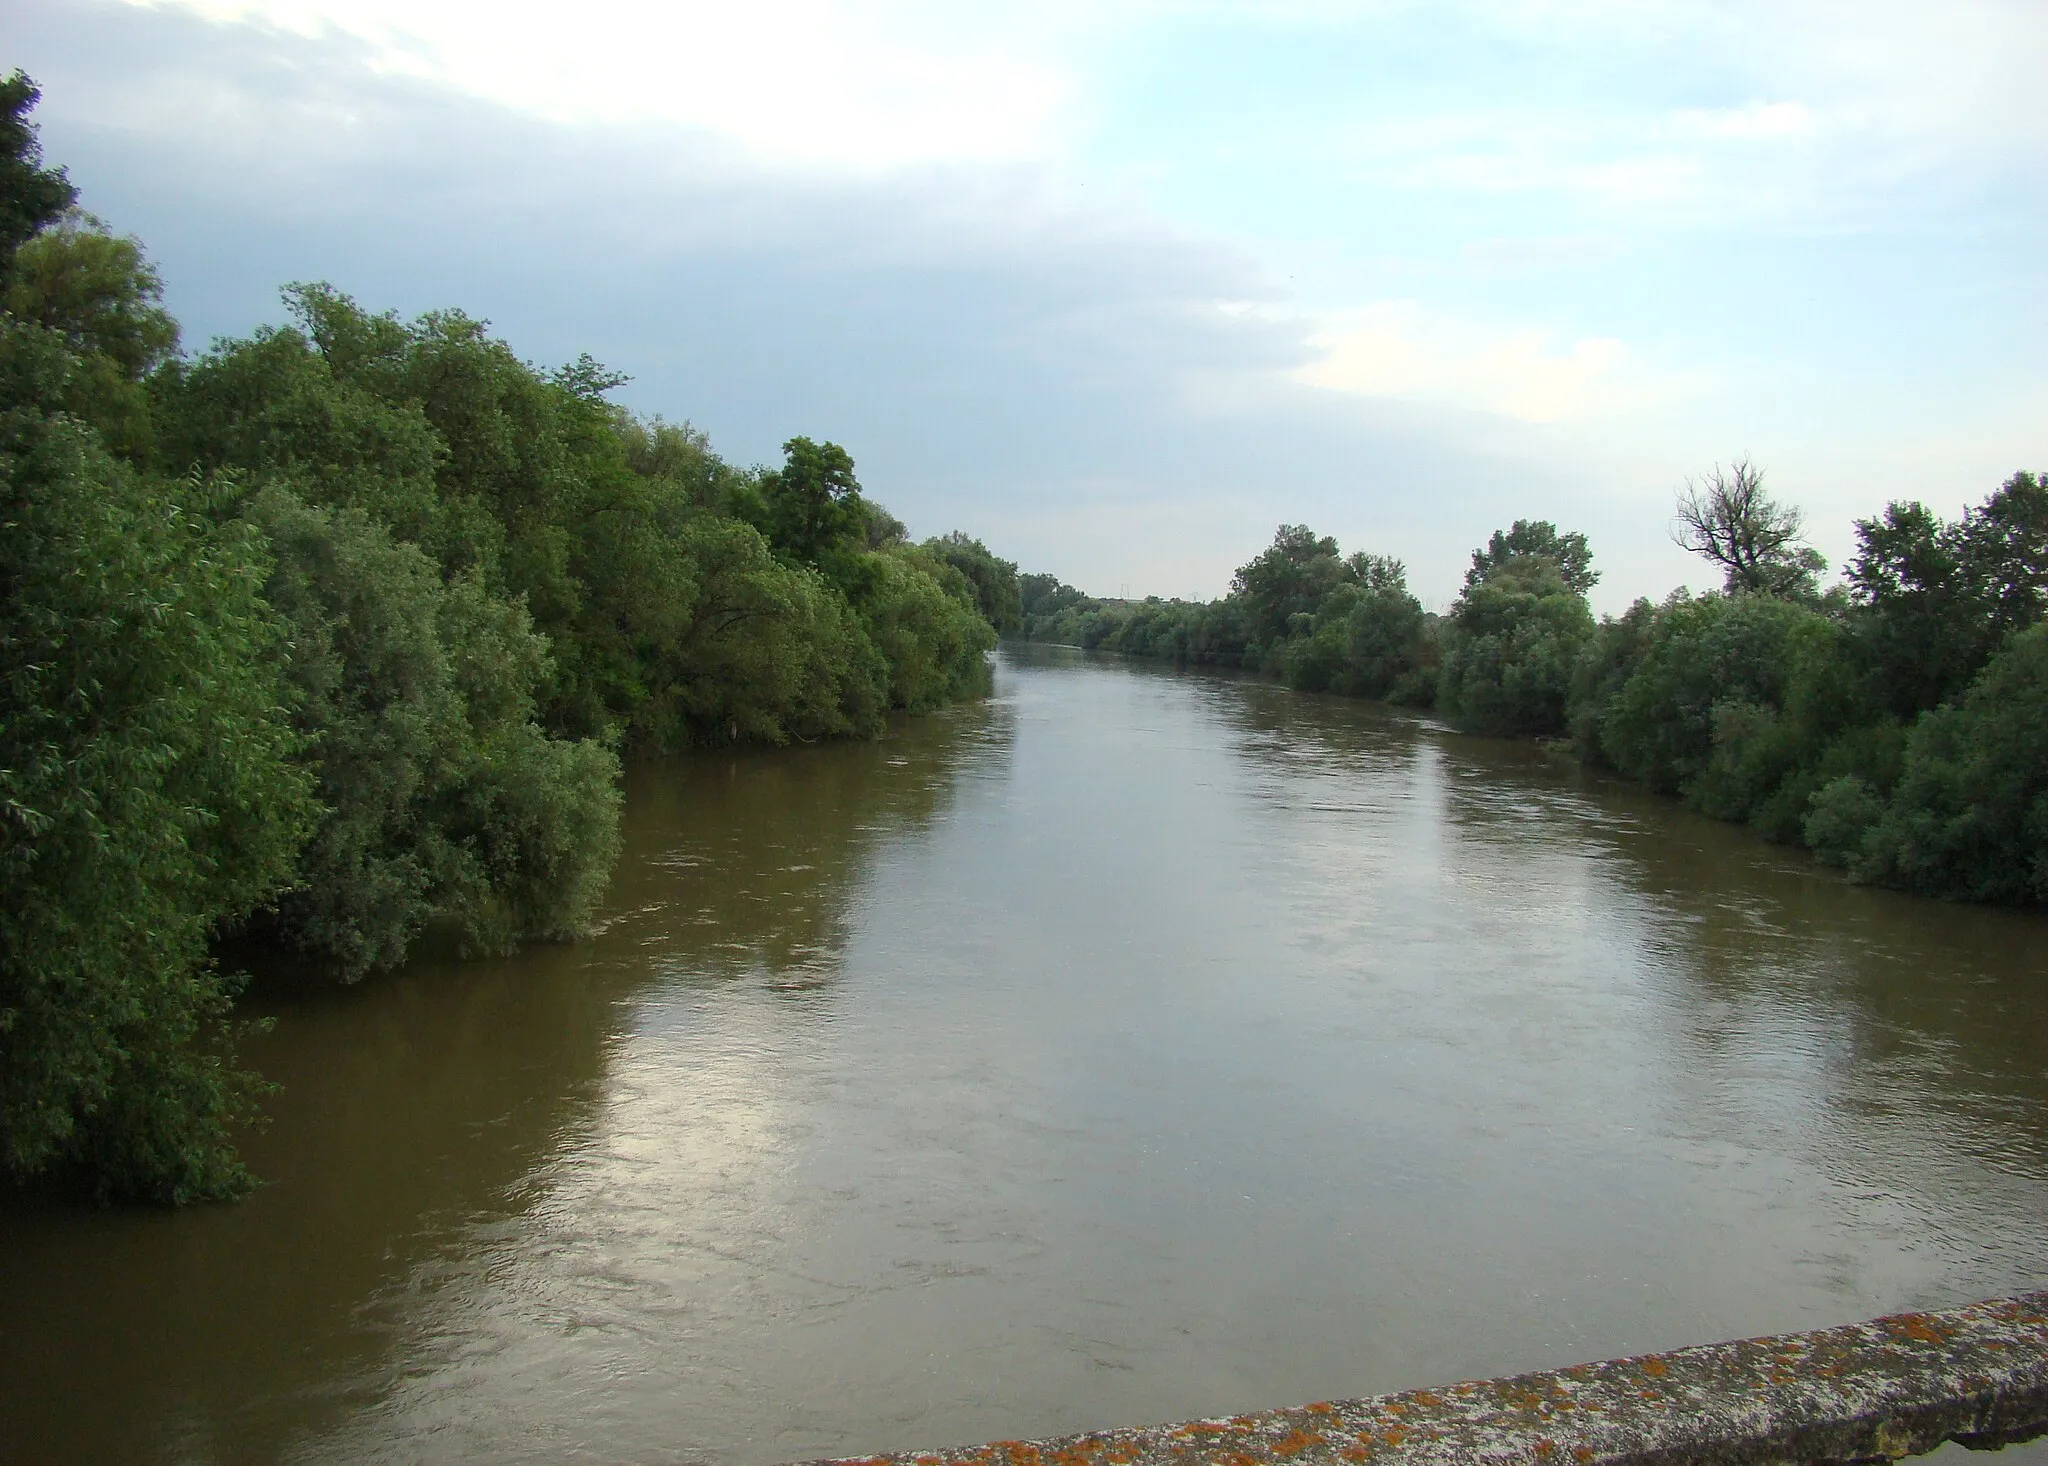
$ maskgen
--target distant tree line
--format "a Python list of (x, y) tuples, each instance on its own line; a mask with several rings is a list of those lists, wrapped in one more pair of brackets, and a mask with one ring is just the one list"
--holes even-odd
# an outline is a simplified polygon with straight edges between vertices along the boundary
[(1906, 501), (1856, 525), (1859, 546), (1843, 585), (1820, 591), (1824, 560), (1801, 540), (1799, 514), (1766, 494), (1760, 471), (1744, 461), (1684, 489), (1677, 503), (1678, 538), (1722, 574), (1719, 590), (1638, 601), (1619, 617), (1594, 618), (1586, 598), (1597, 577), (1585, 536), (1522, 520), (1474, 552), (1461, 594), (1445, 616), (1428, 615), (1407, 588), (1400, 561), (1340, 549), (1304, 526), (1282, 526), (1270, 547), (1238, 571), (1228, 596), (1212, 602), (1096, 600), (1046, 575), (1022, 576), (1024, 636), (1138, 655), (1264, 671), (1299, 689), (1358, 695), (1431, 710), (1472, 733), (1555, 740), (1590, 768), (1618, 773), (1845, 869), (1853, 879), (1946, 898), (2039, 907), (2048, 900), (2048, 483), (2023, 471), (1953, 522)]
[(29, 115), (39, 93), (19, 72), (0, 87), (0, 1158), (16, 1177), (65, 1170), (106, 1196), (185, 1200), (233, 1195), (249, 1184), (229, 1137), (262, 1088), (233, 1058), (235, 979), (216, 964), (222, 941), (293, 950), (344, 981), (399, 963), (429, 922), (449, 926), (472, 953), (577, 934), (603, 893), (619, 844), (619, 751), (876, 735), (890, 709), (918, 712), (986, 692), (996, 630), (1022, 624), (1016, 569), (964, 534), (912, 545), (896, 519), (864, 496), (844, 448), (796, 436), (776, 469), (735, 468), (689, 426), (633, 415), (604, 400), (621, 381), (589, 359), (543, 373), (465, 314), (375, 315), (323, 284), (288, 288), (289, 322), (187, 357), (142, 248), (82, 212), (64, 171), (44, 166)]

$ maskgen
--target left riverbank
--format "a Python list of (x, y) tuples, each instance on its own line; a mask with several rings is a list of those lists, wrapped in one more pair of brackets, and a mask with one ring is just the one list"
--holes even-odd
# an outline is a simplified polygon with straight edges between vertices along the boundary
[(236, 977), (217, 958), (275, 949), (344, 981), (400, 964), (430, 924), (476, 955), (580, 934), (602, 896), (618, 849), (620, 752), (877, 735), (891, 711), (918, 713), (987, 693), (989, 649), (1016, 614), (1015, 570), (964, 533), (920, 542), (864, 491), (845, 448), (793, 435), (776, 468), (728, 464), (698, 430), (610, 402), (625, 379), (587, 357), (544, 372), (459, 309), (399, 320), (324, 284), (286, 287), (287, 321), (187, 356), (144, 248), (83, 210), (88, 197), (39, 151), (30, 78), (0, 81), (0, 159), (9, 205), (0, 241), (0, 487), (7, 526), (0, 633), (11, 667), (0, 688), (0, 1154), (12, 1176), (61, 1175), (101, 1198), (181, 1202), (238, 1195), (250, 1185), (232, 1134), (259, 1109), (264, 1082), (237, 1061)]

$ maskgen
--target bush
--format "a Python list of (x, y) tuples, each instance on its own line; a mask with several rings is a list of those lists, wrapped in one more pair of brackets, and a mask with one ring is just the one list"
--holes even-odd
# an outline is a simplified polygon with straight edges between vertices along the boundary
[(1648, 653), (1659, 610), (1646, 599), (1638, 599), (1620, 618), (1604, 617), (1583, 645), (1574, 670), (1567, 717), (1574, 754), (1589, 767), (1613, 769), (1603, 743), (1603, 727), (1614, 714), (1621, 693)]
[(1023, 607), (1016, 564), (996, 557), (982, 542), (958, 530), (944, 537), (926, 540), (923, 550), (961, 572), (972, 586), (977, 611), (999, 635), (1022, 629)]
[(873, 555), (873, 581), (863, 613), (870, 636), (887, 663), (889, 704), (913, 712), (925, 712), (944, 704), (983, 694), (989, 686), (990, 673), (985, 654), (995, 646), (995, 631), (977, 612), (973, 587), (959, 571), (923, 551), (894, 551)]
[(88, 430), (65, 420), (25, 422), (19, 410), (0, 462), (0, 586), (0, 664), (0, 1077), (0, 1140), (9, 1170), (25, 1175), (60, 1161), (77, 1165), (102, 1195), (181, 1201), (234, 1194), (247, 1183), (227, 1131), (251, 1100), (253, 1078), (233, 1068), (226, 1021), (235, 985), (208, 961), (209, 940), (281, 888), (314, 811), (281, 673), (286, 629), (258, 593), (267, 569), (260, 537), (244, 523), (213, 524), (202, 486), (152, 484), (111, 459)]
[(1882, 821), (1886, 806), (1885, 799), (1868, 781), (1855, 774), (1843, 774), (1827, 782), (1812, 795), (1803, 824), (1803, 839), (1823, 863), (1843, 867), (1862, 864), (1870, 832)]
[[(1683, 792), (1704, 772), (1715, 751), (1716, 708), (1724, 704), (1759, 706), (1776, 712), (1785, 705), (1788, 680), (1801, 637), (1826, 635), (1824, 619), (1812, 610), (1770, 596), (1709, 594), (1696, 598), (1673, 597), (1655, 615), (1640, 662), (1598, 717), (1600, 748), (1615, 769), (1665, 793)], [(1761, 729), (1765, 725), (1753, 716), (1723, 728), (1723, 742)]]
[(716, 745), (745, 739), (774, 743), (878, 732), (886, 706), (888, 668), (845, 600), (813, 569), (784, 564), (757, 530), (735, 520), (700, 514), (683, 525), (678, 548), (691, 565), (694, 591), (678, 641), (652, 670), (653, 737), (665, 746)]
[(1406, 589), (1405, 580), (1397, 579), (1396, 583), (1365, 588), (1344, 618), (1344, 646), (1346, 669), (1343, 691), (1366, 698), (1389, 698), (1406, 681), (1414, 680), (1428, 659), (1427, 619), (1419, 601)]
[(2048, 902), (2048, 625), (2037, 625), (2013, 637), (1973, 681), (1959, 703), (1924, 714), (1909, 735), (1901, 776), (1882, 820), (1868, 830), (1849, 868), (1855, 877), (1955, 899), (2023, 904)]
[(1567, 731), (1566, 715), (1574, 668), (1594, 625), (1586, 603), (1546, 561), (1516, 561), (1467, 587), (1445, 627), (1436, 706), (1469, 731), (1501, 736), (1554, 736)]
[(473, 574), (444, 583), (428, 558), (355, 510), (322, 511), (275, 485), (254, 496), (247, 514), (269, 536), (275, 561), (264, 592), (291, 625), (290, 675), (300, 691), (298, 719), (327, 812), (299, 857), (295, 887), (278, 901), (271, 926), (295, 946), (319, 955), (347, 979), (400, 962), (425, 922), (438, 915), (457, 919), (471, 948), (501, 950), (519, 937), (564, 937), (576, 934), (599, 898), (617, 845), (616, 759), (597, 745), (550, 739), (529, 722), (549, 668), (546, 642), (531, 630), (523, 607), (491, 597)]

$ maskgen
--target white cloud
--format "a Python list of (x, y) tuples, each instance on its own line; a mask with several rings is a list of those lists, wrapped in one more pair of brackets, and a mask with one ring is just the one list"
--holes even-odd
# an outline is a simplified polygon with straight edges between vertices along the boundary
[(1477, 273), (1491, 277), (1577, 266), (1614, 258), (1625, 250), (1624, 238), (1612, 233), (1580, 233), (1565, 235), (1501, 235), (1468, 241), (1459, 248), (1459, 258)]
[(1810, 137), (1821, 131), (1820, 118), (1801, 102), (1768, 102), (1756, 101), (1740, 107), (1716, 109), (1682, 109), (1673, 117), (1673, 130), (1682, 136), (1689, 135), (1718, 140), (1765, 141)]
[[(1790, 8), (1748, 0), (1473, 0), (1430, 7), (1407, 0), (1097, 0), (994, 0), (966, 7), (937, 0), (590, 0), (570, 10), (545, 0), (129, 0), (125, 3), (354, 41), (381, 71), (447, 85), (554, 122), (680, 122), (776, 160), (869, 170), (920, 162), (1076, 158), (1122, 74), (1118, 58), (1191, 39), (1191, 112), (1231, 94), (1235, 35), (1323, 32), (1335, 39), (1442, 31), (1441, 45), (1422, 43), (1409, 68), (1434, 79), (1426, 106), (1378, 116), (1372, 87), (1327, 96), (1336, 110), (1310, 129), (1267, 136), (1282, 162), (1326, 157), (1371, 184), (1496, 194), (1554, 191), (1698, 219), (1730, 208), (1806, 209), (1848, 179), (1885, 179), (1943, 167), (1966, 153), (2048, 146), (2048, 94), (2035, 81), (2048, 62), (2039, 0), (1965, 0), (1935, 8), (1910, 0), (1820, 0)], [(1527, 80), (1500, 91), (1490, 78), (1463, 77), (1475, 37), (1528, 52)], [(1750, 94), (1720, 105), (1676, 105), (1706, 80)], [(1655, 86), (1616, 85), (1621, 76), (1665, 78)], [(1585, 66), (1587, 95), (1568, 80)]]
[(966, 27), (917, 6), (862, 7), (825, 0), (756, 0), (747, 4), (642, 0), (587, 0), (570, 10), (546, 0), (130, 0), (145, 8), (180, 8), (220, 23), (253, 23), (307, 38), (348, 37), (379, 72), (433, 82), (558, 123), (668, 122), (703, 129), (770, 158), (866, 168), (945, 159), (1010, 159), (1043, 155), (1053, 148), (1071, 85), (1043, 46), (1023, 43), (1000, 21)]
[(1612, 337), (1585, 337), (1563, 343), (1542, 330), (1486, 325), (1426, 310), (1416, 303), (1393, 301), (1346, 313), (1332, 327), (1311, 338), (1324, 356), (1294, 373), (1297, 381), (1348, 393), (1444, 403), (1495, 413), (1527, 422), (1547, 423), (1609, 417), (1670, 401), (1679, 384), (1653, 377), (1634, 361), (1625, 343)]

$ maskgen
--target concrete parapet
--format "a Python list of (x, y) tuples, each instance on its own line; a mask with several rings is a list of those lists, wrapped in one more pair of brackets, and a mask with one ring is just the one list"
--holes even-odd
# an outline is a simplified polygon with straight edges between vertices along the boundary
[(1536, 1466), (1737, 1466), (1887, 1461), (1928, 1451), (1947, 1440), (1984, 1450), (2048, 1434), (2048, 1291), (1989, 1301), (1945, 1312), (1904, 1314), (1830, 1329), (1710, 1345), (1498, 1379), (1225, 1418), (876, 1457), (846, 1458), (833, 1466), (1294, 1466), (1448, 1466), (1452, 1463), (1532, 1463)]

